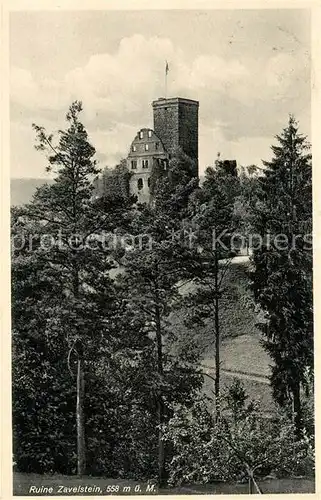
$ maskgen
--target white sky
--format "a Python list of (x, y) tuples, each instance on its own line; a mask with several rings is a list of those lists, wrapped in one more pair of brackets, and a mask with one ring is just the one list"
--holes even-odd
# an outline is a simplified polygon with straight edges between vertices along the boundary
[(41, 154), (34, 149), (34, 133), (31, 127), (33, 122), (46, 127), (50, 132), (64, 126), (64, 117), (68, 107), (74, 99), (82, 99), (84, 108), (83, 120), (87, 128), (101, 167), (114, 165), (128, 153), (129, 146), (139, 128), (152, 126), (152, 100), (164, 95), (164, 80), (165, 60), (169, 61), (168, 95), (192, 98), (200, 101), (199, 118), (199, 153), (200, 173), (215, 160), (218, 151), (223, 158), (236, 159), (240, 165), (261, 164), (261, 159), (270, 159), (270, 147), (275, 141), (274, 137), (286, 125), (289, 113), (293, 113), (300, 122), (301, 132), (310, 136), (310, 22), (308, 10), (219, 10), (203, 11), (179, 10), (147, 11), (11, 12), (10, 17), (11, 177), (45, 177), (46, 162)]

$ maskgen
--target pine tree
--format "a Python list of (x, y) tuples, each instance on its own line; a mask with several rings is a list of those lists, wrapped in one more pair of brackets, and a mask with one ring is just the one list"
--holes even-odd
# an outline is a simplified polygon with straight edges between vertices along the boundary
[(262, 179), (262, 205), (257, 215), (256, 226), (263, 240), (262, 246), (254, 253), (253, 289), (256, 300), (266, 314), (266, 320), (262, 327), (264, 335), (264, 346), (274, 362), (272, 370), (271, 382), (275, 398), (282, 406), (291, 406), (298, 434), (302, 428), (301, 392), (303, 387), (309, 387), (313, 370), (313, 329), (311, 229), (312, 225), (312, 200), (311, 155), (306, 138), (299, 134), (298, 126), (293, 116), (290, 116), (288, 126), (276, 137), (279, 144), (272, 147), (273, 159), (269, 162), (264, 162), (266, 170)]
[(195, 238), (193, 244), (193, 254), (190, 258), (195, 287), (192, 293), (182, 299), (187, 311), (186, 319), (187, 324), (192, 325), (204, 326), (206, 322), (210, 324), (213, 332), (213, 342), (215, 346), (215, 374), (214, 387), (216, 414), (218, 419), (220, 415), (220, 345), (221, 341), (220, 320), (220, 300), (224, 295), (226, 287), (225, 279), (233, 257), (236, 253), (231, 249), (230, 240), (231, 235), (237, 226), (234, 216), (234, 202), (239, 189), (239, 181), (234, 172), (216, 165), (216, 169), (209, 167), (206, 171), (205, 180), (201, 189), (193, 200), (194, 207), (191, 227), (195, 233)]
[(48, 165), (47, 170), (55, 172), (56, 176), (52, 185), (46, 185), (38, 189), (31, 203), (16, 211), (13, 218), (13, 235), (27, 237), (29, 243), (13, 253), (13, 327), (18, 351), (25, 348), (22, 339), (22, 335), (35, 346), (43, 345), (39, 352), (47, 351), (47, 363), (51, 364), (50, 358), (52, 350), (52, 359), (64, 353), (64, 362), (76, 386), (77, 473), (82, 476), (86, 470), (85, 403), (86, 392), (85, 383), (90, 371), (95, 370), (93, 360), (100, 354), (104, 356), (119, 344), (119, 328), (111, 318), (117, 316), (120, 307), (115, 288), (108, 272), (112, 267), (110, 247), (105, 248), (103, 239), (99, 235), (101, 231), (111, 231), (124, 222), (127, 207), (122, 198), (94, 200), (92, 180), (99, 172), (94, 158), (95, 148), (89, 143), (87, 133), (79, 118), (82, 107), (81, 103), (76, 101), (70, 107), (66, 116), (68, 127), (65, 131), (60, 131), (57, 145), (52, 134), (47, 134), (43, 127), (34, 126), (38, 139), (37, 149), (47, 153)]
[[(136, 241), (124, 258), (125, 272), (120, 280), (127, 291), (127, 301), (134, 317), (143, 318), (146, 330), (153, 343), (153, 347), (149, 354), (151, 361), (150, 370), (152, 411), (156, 416), (158, 434), (157, 438), (158, 448), (158, 480), (160, 487), (166, 483), (166, 464), (167, 460), (166, 445), (163, 438), (163, 427), (170, 415), (171, 404), (180, 401), (189, 402), (195, 390), (200, 388), (202, 381), (200, 371), (195, 367), (198, 353), (191, 348), (191, 344), (185, 336), (183, 345), (178, 340), (180, 334), (170, 320), (170, 316), (179, 298), (178, 284), (182, 279), (190, 277), (189, 260), (189, 249), (184, 240), (184, 231), (183, 220), (187, 217), (189, 209), (189, 196), (197, 184), (188, 171), (190, 160), (182, 155), (171, 159), (169, 172), (155, 180), (152, 204), (139, 207), (131, 229), (132, 235), (136, 235)], [(183, 175), (178, 175), (181, 168)]]

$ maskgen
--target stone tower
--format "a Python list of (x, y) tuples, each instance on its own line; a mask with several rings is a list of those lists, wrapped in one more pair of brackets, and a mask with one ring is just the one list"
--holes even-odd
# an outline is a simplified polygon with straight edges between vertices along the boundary
[(195, 162), (195, 171), (194, 175), (198, 177), (198, 111), (199, 105), (198, 101), (177, 97), (168, 99), (160, 98), (152, 103), (154, 118), (154, 129), (147, 128), (143, 128), (139, 130), (131, 144), (129, 153), (127, 159), (127, 167), (131, 175), (129, 189), (130, 193), (136, 195), (139, 202), (149, 203), (151, 200), (151, 194), (150, 190), (152, 183), (153, 172), (163, 172), (167, 170), (169, 166), (169, 160), (175, 154), (179, 148)]
[(194, 175), (198, 175), (198, 114), (199, 102), (194, 100), (177, 97), (175, 98), (160, 98), (152, 103), (154, 119), (154, 130), (156, 134), (162, 141), (166, 150), (170, 156), (180, 147), (189, 157), (196, 161), (196, 165), (197, 171)]

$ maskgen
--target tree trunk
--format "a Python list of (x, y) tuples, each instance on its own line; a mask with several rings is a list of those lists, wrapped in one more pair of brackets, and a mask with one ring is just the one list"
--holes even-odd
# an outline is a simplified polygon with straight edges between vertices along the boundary
[[(77, 475), (82, 477), (85, 473), (86, 465), (86, 454), (85, 431), (84, 405), (85, 395), (84, 363), (83, 358), (83, 347), (79, 339), (76, 343), (76, 350), (78, 354), (77, 371), (77, 391), (76, 414), (77, 444)], [(74, 295), (76, 299), (79, 297), (79, 272), (76, 263), (73, 270), (73, 287)]]
[(216, 242), (215, 243), (215, 288), (214, 309), (215, 307), (214, 316), (215, 342), (215, 385), (214, 390), (215, 396), (216, 420), (219, 420), (220, 416), (220, 345), (219, 312), (219, 295), (218, 272), (218, 257), (217, 253)]
[(261, 494), (263, 494), (263, 492), (256, 480), (255, 479), (253, 474), (252, 477), (252, 482), (254, 485), (256, 489), (256, 493)]
[(256, 481), (254, 477), (254, 472), (247, 465), (246, 467), (248, 475), (248, 482), (249, 492), (247, 493), (251, 494), (255, 493), (256, 494), (261, 494), (263, 493), (261, 489)]
[[(162, 487), (165, 483), (165, 448), (163, 439), (161, 426), (162, 426), (164, 419), (164, 405), (161, 390), (159, 390), (157, 397), (157, 417), (159, 429), (158, 434), (158, 479), (159, 487)], [(159, 301), (157, 284), (155, 284), (155, 296), (156, 300), (155, 309), (156, 336), (157, 348), (157, 370), (161, 380), (162, 379), (163, 373), (163, 363), (162, 340), (161, 323)]]
[(159, 487), (163, 487), (166, 483), (165, 476), (165, 445), (163, 439), (162, 431), (161, 426), (163, 422), (163, 405), (162, 398), (160, 395), (157, 404), (157, 414), (159, 427), (158, 436), (158, 479)]
[(215, 392), (216, 419), (220, 419), (220, 334), (219, 329), (218, 306), (218, 298), (215, 298)]
[(299, 438), (301, 437), (302, 427), (302, 413), (301, 406), (300, 389), (300, 385), (299, 381), (298, 381), (293, 384), (292, 388), (293, 402), (293, 411), (295, 428), (298, 439)]
[(86, 455), (85, 436), (84, 413), (84, 406), (85, 386), (83, 366), (83, 360), (79, 355), (78, 359), (77, 372), (77, 401), (76, 410), (77, 432), (77, 475), (82, 477), (85, 473), (86, 465)]

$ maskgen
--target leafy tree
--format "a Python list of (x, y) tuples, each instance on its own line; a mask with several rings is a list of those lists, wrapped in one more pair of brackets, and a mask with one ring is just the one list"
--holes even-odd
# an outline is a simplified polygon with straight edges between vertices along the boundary
[(93, 183), (95, 187), (95, 193), (97, 197), (102, 198), (106, 197), (110, 199), (117, 198), (123, 198), (126, 202), (130, 196), (129, 187), (129, 181), (131, 175), (127, 168), (126, 164), (126, 160), (121, 160), (121, 162), (112, 169), (105, 168), (101, 175), (95, 179), (94, 179)]
[(190, 200), (197, 190), (199, 181), (195, 174), (195, 161), (185, 154), (182, 150), (178, 148), (169, 161), (167, 170), (155, 168), (151, 176), (151, 186), (152, 204), (155, 211), (159, 214), (166, 214), (171, 216), (166, 218), (171, 224), (171, 228), (180, 229), (185, 218), (189, 218), (191, 209)]
[(306, 138), (299, 133), (298, 126), (294, 118), (290, 116), (288, 125), (277, 138), (278, 146), (272, 146), (273, 158), (270, 162), (263, 162), (266, 168), (261, 181), (262, 192), (260, 209), (257, 214), (256, 227), (263, 239), (261, 247), (255, 251), (253, 259), (254, 271), (252, 276), (255, 299), (265, 313), (265, 321), (261, 326), (264, 336), (264, 346), (274, 362), (271, 379), (275, 399), (283, 406), (292, 406), (297, 431), (299, 435), (302, 428), (302, 388), (310, 387), (313, 371), (313, 315), (312, 292), (312, 251), (311, 244), (312, 210), (311, 155)]
[(239, 176), (239, 183), (240, 181), (239, 192), (235, 198), (234, 207), (234, 218), (238, 224), (238, 230), (242, 236), (244, 242), (247, 246), (248, 250), (250, 250), (250, 244), (252, 246), (256, 244), (255, 238), (251, 242), (251, 235), (255, 234), (256, 228), (257, 212), (260, 211), (262, 203), (261, 199), (262, 197), (262, 186), (261, 171), (257, 170), (261, 175), (252, 175), (247, 171), (251, 171), (256, 168), (254, 164), (249, 167), (247, 167), (242, 170)]
[(228, 389), (223, 400), (221, 419), (218, 423), (209, 408), (208, 402), (202, 398), (197, 399), (192, 407), (187, 408), (182, 405), (176, 405), (172, 416), (164, 431), (165, 438), (170, 439), (174, 446), (174, 454), (170, 469), (170, 484), (193, 483), (207, 483), (215, 481), (247, 480), (249, 484), (249, 492), (263, 493), (258, 483), (260, 479), (271, 473), (280, 477), (301, 474), (312, 475), (314, 468), (314, 456), (313, 445), (307, 436), (303, 436), (300, 441), (295, 440), (294, 425), (282, 414), (268, 417), (261, 414), (258, 402), (249, 401), (242, 385), (236, 380)]
[[(15, 252), (12, 264), (12, 321), (13, 325), (12, 342), (12, 371), (13, 451), (18, 470), (29, 472), (49, 472), (72, 473), (75, 451), (74, 441), (69, 437), (76, 435), (76, 422), (74, 417), (76, 404), (76, 387), (70, 383), (65, 354), (67, 346), (57, 335), (50, 335), (47, 329), (47, 318), (43, 308), (38, 304), (54, 290), (59, 298), (59, 288), (55, 286), (55, 279), (52, 272), (44, 273), (42, 264), (31, 255)], [(21, 232), (15, 227), (12, 234), (21, 236)], [(61, 294), (59, 299), (63, 301)]]

